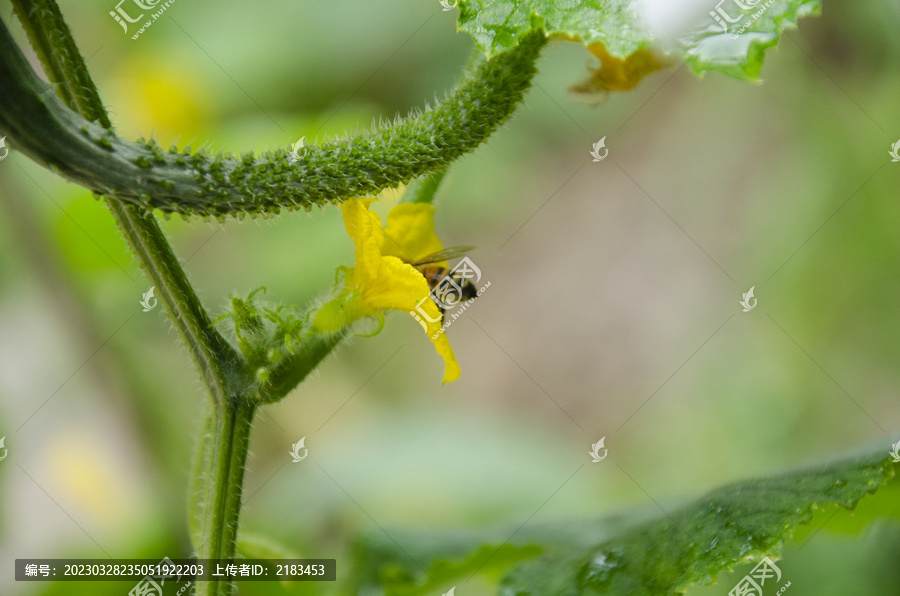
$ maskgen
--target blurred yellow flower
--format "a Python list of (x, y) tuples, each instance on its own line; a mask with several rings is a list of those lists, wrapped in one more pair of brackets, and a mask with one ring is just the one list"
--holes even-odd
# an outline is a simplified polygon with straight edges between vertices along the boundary
[(338, 295), (319, 309), (312, 325), (320, 332), (335, 332), (361, 318), (372, 317), (380, 319), (379, 332), (384, 321), (384, 311), (395, 310), (413, 314), (418, 306), (427, 316), (419, 320), (445, 364), (444, 383), (451, 382), (459, 377), (460, 369), (446, 335), (440, 332), (442, 319), (440, 311), (430, 296), (430, 288), (423, 274), (410, 264), (426, 256), (442, 250), (442, 245), (434, 231), (434, 206), (422, 203), (402, 203), (392, 208), (387, 217), (387, 225), (383, 227), (377, 214), (368, 209), (373, 199), (350, 199), (341, 205), (345, 226), (355, 245), (355, 265), (351, 268), (341, 267), (344, 274), (344, 286)]
[(117, 74), (112, 80), (110, 90), (111, 104), (118, 107), (113, 115), (116, 126), (131, 135), (153, 136), (160, 140), (180, 138), (190, 140), (195, 137), (205, 137), (208, 133), (208, 128), (214, 118), (215, 104), (210, 85), (205, 79), (205, 74), (180, 57), (166, 53), (156, 53), (152, 58), (144, 56), (128, 56), (120, 63)]

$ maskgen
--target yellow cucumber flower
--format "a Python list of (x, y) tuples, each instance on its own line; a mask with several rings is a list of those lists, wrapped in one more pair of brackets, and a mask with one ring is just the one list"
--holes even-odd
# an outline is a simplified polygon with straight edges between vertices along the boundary
[[(442, 250), (442, 245), (434, 231), (434, 206), (422, 203), (400, 203), (389, 211), (385, 227), (377, 214), (368, 209), (373, 199), (350, 199), (341, 204), (345, 228), (355, 244), (355, 265), (351, 268), (341, 268), (344, 274), (344, 286), (337, 297), (324, 304), (316, 314), (313, 325), (316, 330), (327, 333), (335, 332), (363, 317), (379, 318), (379, 332), (384, 321), (384, 311), (395, 310), (411, 314), (425, 330), (445, 364), (444, 383), (451, 382), (459, 377), (460, 369), (446, 335), (440, 332), (442, 321), (441, 313), (430, 295), (430, 288), (423, 274), (410, 264)], [(419, 317), (414, 313), (418, 310), (428, 316)]]

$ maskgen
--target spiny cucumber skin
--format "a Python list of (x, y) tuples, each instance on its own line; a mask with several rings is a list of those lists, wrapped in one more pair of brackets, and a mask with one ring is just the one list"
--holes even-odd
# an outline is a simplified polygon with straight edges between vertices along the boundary
[[(436, 107), (372, 133), (303, 148), (295, 157), (282, 148), (254, 156), (252, 152), (236, 155), (161, 148), (154, 140), (124, 141), (99, 124), (88, 122), (64, 106), (28, 68), (34, 80), (21, 80), (28, 73), (14, 72), (21, 69), (0, 68), (0, 89), (14, 73), (7, 92), (0, 91), (0, 134), (8, 133), (18, 149), (72, 181), (108, 197), (168, 213), (219, 218), (274, 214), (283, 209), (303, 209), (376, 193), (440, 169), (476, 147), (514, 112), (536, 71), (534, 63), (547, 39), (541, 31), (534, 31), (516, 47), (488, 61)], [(30, 101), (17, 110), (4, 109), (4, 95), (28, 93)]]

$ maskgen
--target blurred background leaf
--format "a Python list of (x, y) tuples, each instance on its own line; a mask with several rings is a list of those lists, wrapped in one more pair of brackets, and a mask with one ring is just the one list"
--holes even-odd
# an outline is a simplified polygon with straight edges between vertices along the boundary
[[(811, 522), (816, 512), (834, 505), (854, 512), (858, 502), (879, 490), (894, 476), (891, 457), (879, 445), (870, 453), (845, 460), (812, 466), (766, 478), (750, 479), (721, 487), (683, 507), (658, 506), (654, 519), (639, 524), (633, 515), (626, 525), (618, 518), (580, 523), (576, 532), (558, 525), (534, 526), (520, 535), (519, 529), (462, 536), (418, 537), (404, 548), (375, 533), (357, 547), (358, 562), (354, 579), (362, 585), (361, 593), (383, 588), (390, 595), (433, 593), (436, 584), (468, 580), (477, 572), (503, 576), (501, 593), (518, 595), (639, 594), (682, 594), (690, 586), (711, 584), (719, 571), (730, 570), (747, 560), (762, 561), (764, 557), (779, 560), (785, 539), (792, 538), (797, 527)], [(829, 519), (838, 512), (827, 511)], [(867, 514), (866, 523), (875, 519)], [(501, 544), (497, 538), (508, 536)]]

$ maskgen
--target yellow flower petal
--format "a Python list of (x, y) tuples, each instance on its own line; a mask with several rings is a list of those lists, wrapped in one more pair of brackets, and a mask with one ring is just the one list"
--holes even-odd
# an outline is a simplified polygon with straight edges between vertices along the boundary
[(422, 273), (404, 260), (414, 261), (442, 249), (442, 244), (435, 234), (433, 221), (434, 207), (426, 204), (402, 204), (393, 208), (389, 214), (387, 227), (383, 229), (377, 215), (368, 209), (373, 199), (345, 201), (341, 206), (346, 229), (356, 245), (356, 265), (346, 273), (344, 290), (336, 297), (321, 307), (314, 318), (314, 327), (322, 332), (333, 332), (363, 317), (380, 317), (384, 311), (395, 310), (408, 313), (420, 323), (445, 363), (444, 383), (456, 380), (460, 374), (460, 368), (447, 337), (441, 332), (442, 316), (430, 295), (430, 288)]
[(381, 257), (378, 239), (375, 235), (375, 230), (381, 231), (381, 222), (377, 215), (368, 209), (369, 204), (375, 199), (351, 199), (342, 203), (341, 207), (346, 230), (354, 242), (356, 247), (355, 268), (356, 272), (372, 277), (376, 276)]
[(400, 203), (391, 209), (387, 217), (387, 223), (384, 228), (382, 243), (380, 247), (383, 256), (396, 256), (407, 262), (416, 262), (424, 257), (443, 250), (443, 245), (434, 230), (434, 216), (435, 208), (432, 204), (420, 203)]
[(368, 305), (377, 310), (399, 310), (407, 312), (415, 308), (416, 304), (430, 294), (430, 289), (423, 275), (412, 266), (403, 262), (395, 256), (382, 257), (377, 277), (366, 281), (361, 290), (364, 299)]
[(441, 333), (435, 337), (429, 336), (434, 345), (437, 352), (445, 361), (445, 372), (442, 380), (442, 384), (455, 381), (459, 378), (461, 370), (454, 353), (450, 345), (449, 341), (444, 333)]
[(437, 352), (445, 361), (444, 383), (456, 380), (460, 373), (460, 368), (446, 335), (440, 332), (442, 321), (441, 313), (430, 296), (430, 288), (419, 271), (395, 257), (388, 256), (382, 258), (382, 265), (377, 281), (367, 284), (363, 290), (363, 301), (370, 307), (374, 307), (375, 311), (392, 310), (414, 313), (419, 309), (424, 310), (426, 318), (416, 317), (425, 323), (427, 335), (434, 345)]

